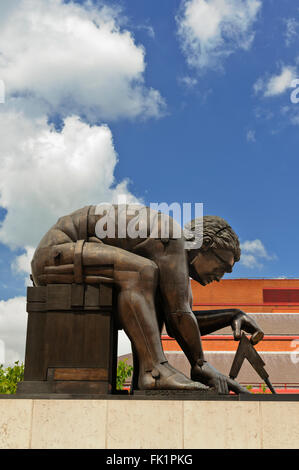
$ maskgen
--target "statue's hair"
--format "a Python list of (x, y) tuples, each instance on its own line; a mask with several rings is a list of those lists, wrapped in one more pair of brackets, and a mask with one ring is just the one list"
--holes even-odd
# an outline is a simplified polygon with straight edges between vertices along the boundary
[(202, 234), (203, 238), (208, 237), (212, 238), (211, 248), (225, 249), (231, 251), (234, 255), (235, 262), (240, 261), (241, 252), (239, 238), (228, 223), (222, 217), (206, 215), (201, 218), (194, 219), (185, 226), (184, 233), (187, 240), (194, 237), (195, 233), (197, 232)]

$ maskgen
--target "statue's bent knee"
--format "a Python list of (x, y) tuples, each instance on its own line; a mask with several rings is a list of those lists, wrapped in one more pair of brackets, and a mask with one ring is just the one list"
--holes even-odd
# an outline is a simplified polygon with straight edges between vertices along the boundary
[(140, 273), (140, 278), (141, 282), (143, 282), (148, 283), (146, 282), (156, 283), (158, 278), (158, 266), (153, 262), (149, 262), (151, 263), (141, 268), (142, 269), (138, 272)]

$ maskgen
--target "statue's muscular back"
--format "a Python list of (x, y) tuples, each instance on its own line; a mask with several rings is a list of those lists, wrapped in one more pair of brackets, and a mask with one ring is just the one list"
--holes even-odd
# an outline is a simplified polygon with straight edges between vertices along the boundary
[[(182, 291), (186, 292), (189, 281), (183, 237), (173, 238), (174, 232), (176, 237), (180, 234), (180, 229), (174, 220), (168, 216), (144, 207), (144, 211), (139, 219), (139, 229), (143, 226), (142, 236), (131, 237), (130, 226), (136, 229), (135, 213), (128, 211), (126, 206), (121, 206), (112, 206), (114, 213), (112, 219), (107, 216), (104, 223), (105, 212), (99, 215), (97, 206), (87, 206), (61, 218), (50, 229), (42, 239), (36, 250), (32, 263), (32, 273), (35, 284), (40, 285), (45, 284), (45, 267), (70, 265), (74, 263), (74, 257), (76, 248), (80, 242), (84, 240), (84, 260), (85, 266), (113, 264), (123, 270), (128, 264), (142, 263), (141, 257), (152, 261), (159, 267), (159, 283), (162, 288), (171, 283), (173, 294), (176, 284), (181, 293), (180, 300), (176, 299), (176, 304), (188, 301), (188, 295), (182, 295)], [(109, 225), (115, 230), (113, 234), (100, 239), (97, 235), (101, 229), (105, 231)], [(162, 222), (169, 226), (169, 235), (161, 230)], [(120, 227), (120, 223), (125, 225)]]
[[(82, 239), (95, 241), (95, 236), (106, 244), (116, 246), (131, 251), (144, 240), (148, 238), (162, 239), (164, 243), (168, 241), (168, 238), (173, 238), (174, 230), (176, 230), (175, 238), (179, 238), (180, 233), (180, 229), (177, 223), (169, 216), (158, 212), (148, 207), (143, 206), (143, 212), (139, 214), (139, 219), (134, 222), (135, 214), (127, 208), (133, 206), (118, 205), (111, 205), (110, 207), (113, 214), (108, 217), (108, 225), (113, 226), (114, 230), (111, 237), (107, 231), (107, 223), (101, 224), (103, 231), (103, 236), (98, 237), (99, 230), (96, 230), (97, 223), (104, 217), (107, 222), (106, 213), (102, 213), (96, 208), (102, 206), (86, 206), (60, 218), (49, 230), (42, 239), (39, 244), (37, 249), (65, 243), (75, 242)], [(164, 236), (161, 228), (162, 222), (169, 227), (169, 236)], [(139, 230), (139, 235), (135, 232), (134, 239), (130, 233), (130, 224), (132, 229)], [(141, 224), (143, 228), (141, 231)], [(107, 235), (105, 236), (105, 230)]]

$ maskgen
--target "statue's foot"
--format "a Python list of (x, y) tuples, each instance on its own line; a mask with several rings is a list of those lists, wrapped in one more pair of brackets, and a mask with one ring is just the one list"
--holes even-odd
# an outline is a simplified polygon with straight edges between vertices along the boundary
[(138, 386), (139, 390), (179, 390), (204, 391), (208, 391), (210, 388), (198, 382), (194, 382), (182, 373), (177, 370), (166, 362), (162, 364), (157, 364), (154, 369), (150, 372), (141, 373), (139, 379)]

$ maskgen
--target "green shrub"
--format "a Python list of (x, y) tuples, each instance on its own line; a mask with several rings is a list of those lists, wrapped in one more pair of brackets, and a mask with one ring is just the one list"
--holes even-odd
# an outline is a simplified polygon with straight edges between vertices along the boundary
[[(24, 379), (24, 365), (22, 362), (19, 366), (19, 361), (16, 361), (13, 367), (4, 368), (4, 366), (0, 364), (0, 394), (12, 394), (16, 393), (17, 384)], [(127, 378), (131, 377), (133, 369), (133, 367), (127, 364), (127, 358), (123, 361), (119, 361), (117, 369), (117, 376), (116, 385), (118, 390), (122, 390), (125, 382)]]
[(123, 360), (125, 361), (119, 361), (117, 369), (116, 388), (118, 390), (122, 390), (125, 382), (128, 377), (131, 377), (133, 369), (133, 367), (127, 364), (127, 359)]
[(4, 368), (2, 364), (0, 366), (0, 394), (12, 394), (16, 393), (17, 386), (18, 382), (22, 381), (24, 377), (24, 364), (19, 365), (19, 361), (16, 361), (14, 366), (10, 367)]
[[(270, 393), (266, 385), (266, 384), (263, 383), (261, 386), (261, 391), (258, 391), (252, 393), (262, 394), (266, 393)], [(253, 386), (251, 385), (246, 385), (246, 387), (250, 392), (253, 388)]]

